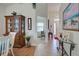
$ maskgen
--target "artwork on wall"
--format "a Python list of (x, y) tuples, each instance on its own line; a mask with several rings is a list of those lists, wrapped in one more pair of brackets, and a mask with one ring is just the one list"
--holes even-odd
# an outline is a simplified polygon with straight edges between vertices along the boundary
[(69, 3), (67, 7), (65, 9), (63, 13), (63, 28), (66, 30), (72, 30), (79, 31), (79, 8), (78, 4), (74, 3)]
[(32, 30), (32, 18), (28, 18), (28, 30)]

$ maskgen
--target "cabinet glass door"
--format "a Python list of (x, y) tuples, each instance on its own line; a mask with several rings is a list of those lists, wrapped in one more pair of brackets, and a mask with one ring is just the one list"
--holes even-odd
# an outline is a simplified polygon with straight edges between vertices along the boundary
[(8, 32), (11, 32), (12, 30), (12, 22), (10, 18), (8, 20)]
[(19, 31), (19, 17), (18, 16), (14, 16), (14, 31), (17, 32)]
[(23, 16), (22, 18), (22, 32), (26, 31), (25, 30), (25, 20)]

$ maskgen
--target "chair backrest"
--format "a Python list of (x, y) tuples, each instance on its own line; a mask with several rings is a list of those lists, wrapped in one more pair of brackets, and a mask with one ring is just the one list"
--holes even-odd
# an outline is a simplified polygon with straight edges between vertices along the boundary
[(9, 44), (10, 40), (8, 36), (4, 37), (2, 37), (1, 40), (1, 46), (0, 44), (1, 52), (1, 56), (7, 56), (9, 51)]
[(41, 31), (41, 37), (45, 37), (45, 35), (44, 31)]
[(15, 36), (16, 34), (16, 32), (12, 32), (8, 35), (10, 36), (4, 36), (0, 37), (0, 55), (3, 56), (7, 56), (9, 51), (9, 49), (13, 48)]
[(10, 32), (9, 36), (10, 40), (10, 48), (13, 48), (14, 43), (15, 39), (16, 32)]

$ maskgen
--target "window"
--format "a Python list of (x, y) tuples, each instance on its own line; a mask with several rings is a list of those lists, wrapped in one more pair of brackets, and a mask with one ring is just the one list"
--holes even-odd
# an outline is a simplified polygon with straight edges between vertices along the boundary
[(37, 23), (37, 32), (43, 31), (43, 29), (44, 23)]

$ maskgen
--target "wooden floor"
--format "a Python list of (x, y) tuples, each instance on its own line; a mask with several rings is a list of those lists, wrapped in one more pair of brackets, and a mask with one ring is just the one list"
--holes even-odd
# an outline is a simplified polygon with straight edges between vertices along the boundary
[[(15, 57), (16, 56), (34, 56), (35, 51), (36, 47), (34, 46), (27, 48), (26, 47), (20, 48), (15, 48), (13, 49)], [(9, 55), (10, 56), (12, 56), (10, 52)]]

